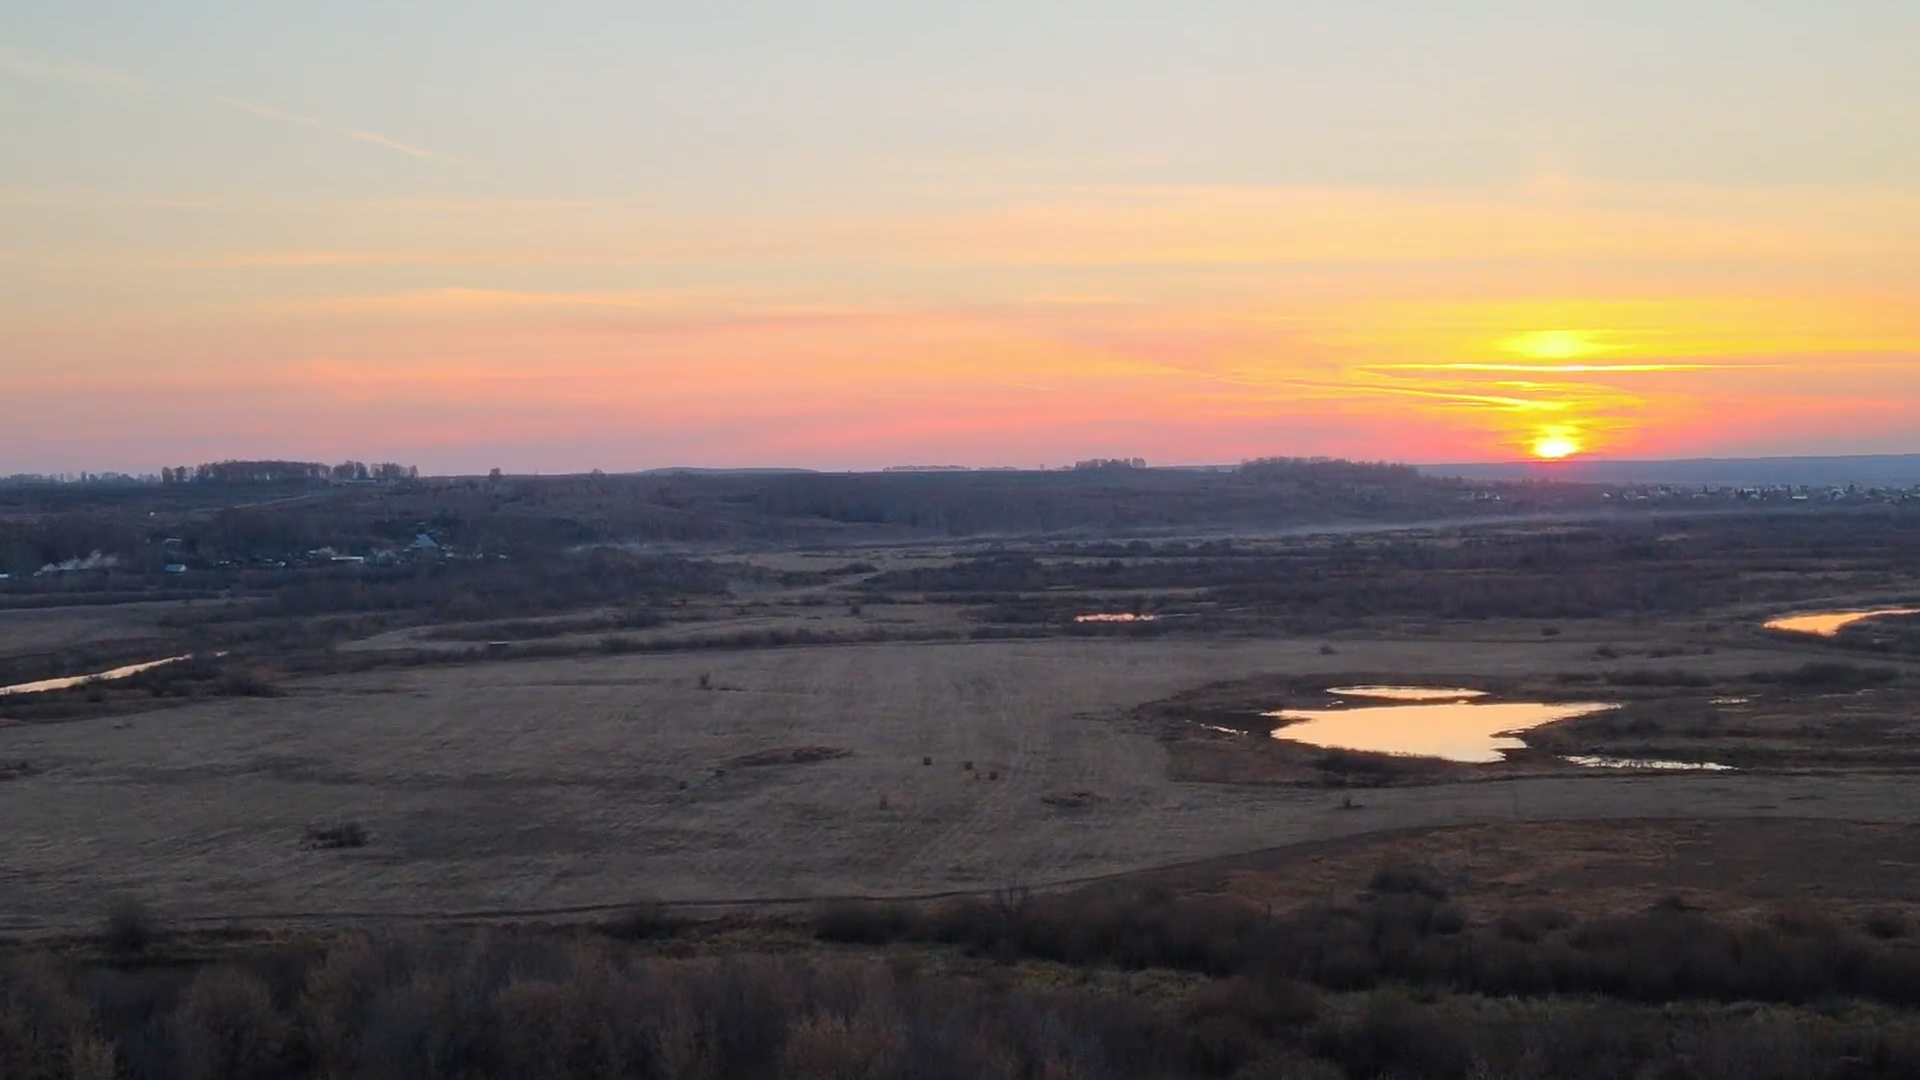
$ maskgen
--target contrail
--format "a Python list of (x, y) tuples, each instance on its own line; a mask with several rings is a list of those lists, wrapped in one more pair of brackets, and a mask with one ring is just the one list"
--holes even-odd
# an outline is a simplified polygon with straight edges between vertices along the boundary
[[(102, 88), (137, 93), (148, 90), (147, 85), (131, 74), (103, 67), (63, 61), (47, 61), (0, 46), (0, 73), (37, 82)], [(209, 100), (262, 117), (309, 127), (380, 146), (426, 160), (458, 163), (456, 159), (371, 131), (339, 125), (220, 95), (205, 95), (203, 100)]]
[(38, 59), (0, 46), (0, 72), (35, 82), (127, 90), (138, 88), (137, 80), (123, 72), (86, 64)]
[(263, 117), (306, 126), (381, 146), (426, 160), (449, 160), (436, 153), (374, 132), (334, 124), (214, 94), (212, 99), (226, 105)]

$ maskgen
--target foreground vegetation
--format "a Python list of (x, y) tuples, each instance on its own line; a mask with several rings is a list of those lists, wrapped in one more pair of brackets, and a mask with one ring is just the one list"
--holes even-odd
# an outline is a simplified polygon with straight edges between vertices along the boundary
[(136, 911), (122, 912), (98, 942), (16, 951), (0, 961), (0, 1075), (25, 1080), (224, 1078), (917, 1078), (1582, 1078), (1637, 1076), (1731, 1080), (1914, 1076), (1920, 1069), (1920, 1018), (1898, 1010), (1920, 1003), (1920, 956), (1903, 915), (1877, 911), (1854, 927), (1810, 909), (1784, 909), (1751, 926), (1716, 922), (1671, 899), (1646, 912), (1582, 921), (1547, 910), (1512, 912), (1478, 926), (1449, 904), (1446, 884), (1425, 867), (1385, 866), (1352, 904), (1277, 916), (1243, 906), (1122, 888), (1036, 898), (1014, 891), (933, 908), (847, 903), (822, 908), (809, 923), (686, 924), (653, 907), (592, 929), (442, 930), (245, 942), (158, 939)]

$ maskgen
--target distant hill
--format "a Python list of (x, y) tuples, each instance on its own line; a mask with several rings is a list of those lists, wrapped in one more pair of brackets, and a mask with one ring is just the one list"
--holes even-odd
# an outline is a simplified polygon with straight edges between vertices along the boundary
[(1511, 481), (1542, 479), (1579, 483), (1750, 486), (1773, 485), (1920, 485), (1920, 454), (1817, 457), (1712, 458), (1655, 460), (1582, 459), (1570, 461), (1423, 465), (1418, 468), (1427, 475), (1481, 481)]
[(646, 470), (632, 475), (659, 476), (763, 476), (808, 475), (817, 474), (818, 470), (790, 467), (723, 467), (671, 466)]

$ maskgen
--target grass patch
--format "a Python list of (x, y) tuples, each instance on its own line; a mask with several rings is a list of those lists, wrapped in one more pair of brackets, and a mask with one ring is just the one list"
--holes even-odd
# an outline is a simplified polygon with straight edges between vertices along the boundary
[(823, 746), (797, 746), (774, 748), (752, 753), (733, 759), (731, 765), (739, 767), (762, 767), (795, 764), (808, 764), (853, 757), (853, 751), (843, 748)]
[(338, 850), (363, 848), (371, 842), (371, 833), (358, 821), (346, 821), (324, 825), (309, 825), (303, 833), (302, 846), (310, 850)]

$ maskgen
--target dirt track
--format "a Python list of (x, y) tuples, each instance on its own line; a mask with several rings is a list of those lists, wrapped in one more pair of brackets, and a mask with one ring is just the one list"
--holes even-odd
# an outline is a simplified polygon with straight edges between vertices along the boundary
[[(1590, 642), (1354, 642), (1321, 657), (1317, 641), (1147, 642), (1055, 641), (816, 648), (490, 664), (315, 680), (282, 699), (216, 701), (124, 719), (0, 729), (0, 761), (27, 760), (35, 772), (0, 784), (0, 930), (20, 931), (90, 925), (113, 895), (137, 895), (171, 918), (522, 911), (632, 902), (927, 893), (1063, 881), (1383, 829), (1514, 819), (1767, 816), (1920, 822), (1920, 792), (1899, 776), (1589, 776), (1362, 792), (1362, 810), (1339, 810), (1337, 792), (1172, 782), (1156, 734), (1125, 715), (1132, 706), (1210, 680), (1263, 672), (1351, 671), (1498, 675), (1580, 668)], [(363, 821), (375, 842), (359, 851), (314, 852), (299, 845), (305, 825), (340, 819)], [(739, 765), (742, 756), (783, 747), (825, 747), (851, 755), (797, 764)], [(1783, 660), (1781, 655), (1724, 651), (1703, 662), (1741, 672)], [(1044, 796), (1090, 792), (1078, 807), (1049, 805)]]

